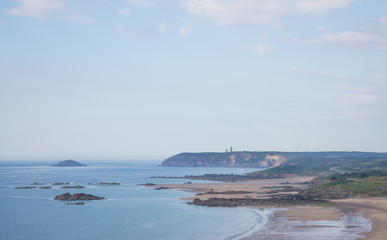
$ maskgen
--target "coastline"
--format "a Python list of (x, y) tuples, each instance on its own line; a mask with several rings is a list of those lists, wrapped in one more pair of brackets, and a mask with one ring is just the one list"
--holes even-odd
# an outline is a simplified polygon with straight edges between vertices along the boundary
[(349, 199), (335, 200), (333, 201), (338, 207), (350, 209), (355, 209), (358, 211), (363, 212), (364, 216), (372, 221), (372, 230), (366, 234), (366, 239), (381, 240), (386, 239), (387, 233), (387, 198), (382, 198), (372, 197), (374, 198), (353, 199)]
[(283, 209), (276, 208), (272, 209), (273, 213), (266, 224), (261, 228), (245, 238), (241, 238), (241, 240), (259, 240), (263, 239), (268, 240), (274, 240), (311, 239), (316, 239), (320, 240), (331, 239), (363, 239), (365, 236), (365, 232), (370, 231), (372, 227), (371, 222), (361, 214), (356, 211), (344, 212), (340, 209), (333, 207), (303, 206)]
[[(278, 206), (269, 206), (262, 208), (243, 206), (251, 209), (263, 217), (268, 216), (265, 223), (260, 222), (250, 229), (243, 233), (239, 233), (231, 238), (226, 239), (254, 240), (259, 239), (299, 239), (303, 237), (316, 239), (316, 232), (323, 239), (330, 238), (334, 239), (339, 236), (342, 239), (373, 239), (380, 240), (384, 239), (387, 234), (385, 227), (387, 223), (387, 198), (365, 198), (363, 199), (351, 199), (333, 200), (331, 206), (286, 206), (282, 207)], [(271, 188), (290, 186), (301, 188), (306, 187), (301, 183), (312, 180), (314, 177), (299, 177), (291, 176), (284, 179), (267, 179), (238, 182), (224, 182), (181, 184), (163, 184), (152, 186), (157, 188), (181, 190), (191, 192), (196, 194), (196, 196), (182, 199), (191, 201), (196, 198), (203, 200), (214, 198), (239, 198), (243, 197), (254, 198), (266, 198)], [(279, 195), (285, 193), (280, 190), (275, 193)], [(265, 214), (259, 214), (259, 211), (266, 211)]]

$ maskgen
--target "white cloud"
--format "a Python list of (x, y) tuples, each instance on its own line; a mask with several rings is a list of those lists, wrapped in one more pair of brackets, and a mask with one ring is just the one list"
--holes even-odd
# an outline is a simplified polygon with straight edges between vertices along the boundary
[(274, 52), (278, 50), (278, 48), (274, 46), (270, 46), (261, 44), (257, 44), (254, 48), (250, 49), (254, 52), (260, 55), (261, 56), (265, 55), (271, 52)]
[(329, 31), (326, 27), (320, 25), (316, 25), (318, 26), (315, 26), (315, 28), (317, 31), (325, 33)]
[[(8, 11), (9, 14), (30, 17), (42, 19), (47, 19), (64, 20), (77, 22), (85, 24), (94, 23), (99, 22), (95, 19), (87, 17), (77, 14), (69, 14), (62, 0), (17, 0), (20, 4), (20, 6), (13, 8)], [(58, 11), (60, 13), (58, 16)]]
[(347, 32), (332, 34), (328, 34), (316, 37), (303, 39), (299, 38), (295, 39), (297, 41), (302, 43), (322, 45), (331, 45), (349, 47), (347, 46), (356, 47), (360, 47), (373, 49), (378, 50), (387, 50), (387, 35), (382, 35), (375, 33), (367, 33), (351, 31), (345, 31)]
[(157, 27), (158, 31), (163, 32), (164, 32), (168, 30), (169, 30), (170, 27), (169, 26), (166, 22), (164, 22), (160, 23)]
[(338, 75), (330, 74), (323, 72), (317, 71), (310, 69), (303, 68), (297, 67), (292, 67), (291, 69), (296, 72), (300, 72), (301, 73), (310, 75), (320, 77), (332, 79), (341, 80), (348, 80), (348, 78), (347, 77)]
[(366, 94), (362, 93), (364, 94), (359, 94), (353, 95), (353, 99), (363, 102), (373, 102), (377, 101), (379, 97), (376, 95), (370, 94)]
[(121, 9), (117, 12), (121, 15), (128, 15), (129, 13), (129, 8), (123, 8)]
[(330, 45), (344, 47), (355, 47), (366, 48), (376, 50), (387, 51), (387, 16), (385, 16), (376, 23), (363, 27), (358, 31), (348, 31), (337, 33), (327, 34), (315, 37), (307, 38), (295, 38), (294, 40), (298, 42), (307, 44), (326, 45)]
[(369, 78), (369, 82), (376, 84), (378, 86), (387, 86), (387, 74), (376, 74), (374, 75)]
[(127, 2), (133, 5), (139, 6), (142, 7), (155, 7), (159, 5), (156, 2), (148, 0), (127, 0)]
[(15, 8), (13, 8), (8, 11), (9, 14), (16, 15), (32, 17), (37, 18), (45, 18), (47, 14), (51, 12), (55, 12), (63, 10), (65, 7), (61, 0), (17, 0), (21, 5)]
[(184, 37), (185, 36), (192, 33), (192, 27), (189, 25), (185, 26), (183, 26), (178, 29), (178, 31), (179, 35)]
[(323, 14), (336, 9), (349, 6), (349, 5), (356, 0), (182, 0), (181, 5), (190, 13), (194, 15), (203, 16), (207, 17), (212, 20), (221, 25), (248, 25), (269, 24), (276, 25), (280, 23), (282, 18), (287, 15), (300, 13), (307, 14)]
[(356, 0), (295, 0), (297, 1), (293, 1), (295, 5), (295, 7), (298, 12), (307, 13), (313, 13), (322, 14), (326, 13), (335, 9), (347, 7), (355, 1)]

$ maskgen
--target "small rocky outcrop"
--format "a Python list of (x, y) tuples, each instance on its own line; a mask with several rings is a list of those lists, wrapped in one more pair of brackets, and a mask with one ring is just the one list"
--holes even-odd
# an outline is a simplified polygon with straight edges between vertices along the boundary
[(102, 200), (107, 199), (104, 197), (100, 197), (89, 194), (82, 193), (78, 193), (71, 195), (70, 193), (66, 193), (64, 194), (55, 196), (54, 200), (67, 201), (79, 201), (96, 200)]
[(78, 185), (74, 186), (62, 186), (63, 189), (75, 189), (86, 188), (83, 186)]
[(51, 185), (69, 185), (69, 182), (64, 183), (62, 182), (56, 182)]
[(15, 189), (33, 189), (37, 187), (26, 186), (24, 187), (15, 187)]
[(45, 185), (45, 183), (40, 183), (36, 182), (32, 184), (30, 184), (35, 186), (40, 185)]
[(146, 184), (141, 184), (139, 185), (146, 186), (154, 186), (157, 184), (151, 183), (144, 183)]
[(51, 189), (53, 187), (49, 186), (41, 186), (43, 187), (39, 187), (39, 189)]
[(101, 182), (96, 185), (120, 185), (120, 183), (116, 182)]
[(57, 162), (59, 163), (53, 166), (86, 166), (76, 161), (72, 160), (68, 159), (70, 160), (68, 160)]
[[(84, 202), (74, 202), (76, 203), (71, 203), (71, 205), (83, 205), (86, 203)], [(70, 205), (69, 201), (68, 203), (67, 201), (67, 205)]]

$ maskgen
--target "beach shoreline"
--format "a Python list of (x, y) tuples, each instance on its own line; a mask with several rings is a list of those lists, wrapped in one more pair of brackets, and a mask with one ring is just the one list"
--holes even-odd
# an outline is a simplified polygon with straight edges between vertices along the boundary
[[(383, 240), (387, 235), (387, 231), (384, 227), (387, 223), (387, 198), (365, 198), (363, 199), (344, 199), (331, 201), (331, 206), (287, 206), (283, 207), (275, 206), (257, 207), (248, 207), (255, 211), (272, 211), (265, 224), (261, 224), (261, 226), (255, 226), (244, 233), (240, 233), (231, 239), (249, 240), (262, 239), (300, 239), (299, 236), (311, 237), (318, 240), (312, 235), (317, 232), (322, 238), (329, 237), (334, 238), (333, 233), (340, 237), (340, 239), (370, 239)], [(191, 201), (197, 198), (203, 200), (207, 200), (211, 198), (263, 198), (273, 194), (268, 194), (269, 190), (287, 186), (291, 186), (297, 188), (305, 188), (303, 183), (313, 179), (313, 177), (302, 177), (293, 176), (283, 179), (267, 179), (236, 182), (219, 182), (203, 183), (181, 184), (161, 184), (153, 186), (154, 188), (172, 189), (191, 192), (197, 195), (181, 199)], [(280, 195), (285, 193), (280, 190), (274, 194)], [(286, 229), (285, 233), (279, 229)]]

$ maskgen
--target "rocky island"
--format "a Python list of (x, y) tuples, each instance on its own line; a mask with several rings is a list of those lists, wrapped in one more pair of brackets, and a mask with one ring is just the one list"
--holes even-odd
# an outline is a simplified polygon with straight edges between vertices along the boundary
[(76, 161), (72, 160), (68, 159), (70, 160), (61, 161), (59, 162), (55, 165), (53, 166), (87, 166), (85, 165), (84, 165)]
[(100, 197), (89, 194), (82, 193), (78, 193), (71, 195), (70, 193), (66, 193), (64, 194), (55, 196), (54, 200), (67, 201), (78, 201), (95, 200), (102, 200), (107, 199), (104, 197)]

